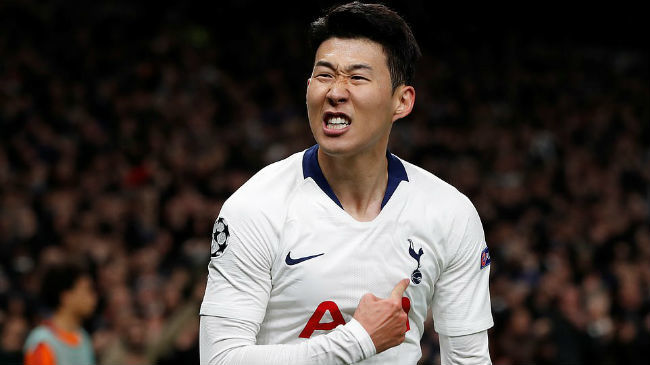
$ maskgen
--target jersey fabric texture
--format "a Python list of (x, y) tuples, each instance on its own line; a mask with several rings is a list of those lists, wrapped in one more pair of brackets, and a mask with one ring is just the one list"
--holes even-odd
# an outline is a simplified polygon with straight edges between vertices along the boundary
[(31, 331), (27, 338), (24, 346), (25, 358), (25, 364), (30, 365), (91, 365), (95, 364), (92, 342), (88, 334), (82, 329), (75, 333), (68, 333), (55, 328), (51, 323), (46, 323), (37, 327)]
[(402, 344), (365, 359), (364, 364), (377, 363), (416, 364), (421, 356), (420, 343), (428, 308), (432, 309), (436, 331), (446, 336), (461, 336), (485, 330), (493, 326), (488, 285), (490, 267), (482, 259), (486, 245), (479, 216), (467, 197), (434, 175), (387, 152), (389, 179), (380, 214), (371, 222), (359, 222), (345, 212), (323, 175), (317, 160), (318, 144), (308, 149), (268, 166), (255, 175), (225, 202), (213, 230), (212, 252), (205, 296), (200, 311), (201, 315), (240, 319), (260, 323), (256, 344), (294, 344), (328, 332), (332, 324), (350, 321), (361, 297), (368, 292), (386, 298), (400, 279), (409, 278), (411, 283), (404, 293), (403, 306), (408, 313), (409, 329)]

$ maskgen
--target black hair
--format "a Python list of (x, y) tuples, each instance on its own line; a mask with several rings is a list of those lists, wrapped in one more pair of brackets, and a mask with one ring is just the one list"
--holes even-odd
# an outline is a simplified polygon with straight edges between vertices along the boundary
[(50, 266), (43, 276), (41, 283), (41, 298), (44, 304), (53, 310), (57, 309), (59, 306), (62, 293), (73, 288), (81, 277), (88, 275), (90, 275), (88, 271), (79, 265), (71, 263), (63, 263)]
[(311, 47), (314, 54), (320, 45), (328, 39), (333, 37), (353, 39), (358, 38), (366, 38), (380, 44), (385, 52), (390, 73), (393, 91), (402, 84), (412, 85), (415, 71), (415, 64), (421, 53), (416, 40), (408, 24), (399, 14), (382, 4), (366, 4), (356, 1), (333, 7), (326, 11), (325, 15), (311, 23), (310, 32)]

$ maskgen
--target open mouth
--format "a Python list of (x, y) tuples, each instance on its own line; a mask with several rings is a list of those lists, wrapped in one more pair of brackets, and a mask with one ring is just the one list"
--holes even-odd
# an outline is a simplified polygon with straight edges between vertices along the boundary
[(324, 118), (325, 128), (333, 130), (340, 130), (345, 128), (351, 124), (351, 120), (346, 114), (342, 113), (325, 113)]

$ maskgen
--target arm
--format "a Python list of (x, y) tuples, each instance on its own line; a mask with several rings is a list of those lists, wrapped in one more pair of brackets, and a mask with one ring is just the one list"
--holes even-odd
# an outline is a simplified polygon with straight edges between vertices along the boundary
[(48, 344), (44, 342), (40, 342), (32, 350), (28, 350), (25, 355), (24, 362), (27, 365), (56, 365), (54, 353)]
[(398, 283), (388, 299), (380, 299), (371, 294), (367, 294), (362, 298), (353, 318), (349, 323), (338, 327), (328, 334), (315, 337), (296, 345), (255, 345), (255, 338), (260, 326), (254, 322), (211, 316), (202, 316), (200, 324), (200, 354), (201, 364), (232, 364), (236, 365), (275, 364), (348, 364), (358, 362), (386, 349), (404, 342), (406, 316), (401, 307), (401, 298), (408, 284), (408, 278)]
[(444, 365), (486, 365), (491, 364), (489, 352), (487, 330), (463, 336), (451, 336), (439, 335), (439, 340), (441, 352), (441, 363)]
[(436, 331), (440, 334), (440, 347), (443, 364), (490, 364), (489, 353), (487, 347), (487, 329), (493, 325), (489, 292), (489, 258), (483, 230), (478, 214), (469, 200), (463, 197), (451, 221), (447, 244), (446, 263), (435, 286), (432, 309)]
[(291, 345), (255, 345), (255, 337), (259, 326), (251, 322), (211, 316), (202, 316), (200, 324), (200, 364), (260, 365), (287, 364), (348, 364), (360, 361), (375, 354), (375, 348), (371, 339), (359, 322), (353, 320), (325, 335), (317, 336), (299, 344)]

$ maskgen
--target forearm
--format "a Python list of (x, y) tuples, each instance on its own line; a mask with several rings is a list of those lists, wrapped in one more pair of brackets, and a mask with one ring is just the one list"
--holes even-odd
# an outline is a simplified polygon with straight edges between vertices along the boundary
[(482, 365), (491, 364), (489, 352), (487, 330), (485, 330), (473, 334), (461, 336), (451, 336), (439, 335), (440, 348), (441, 352), (441, 361), (442, 365)]
[(201, 364), (261, 365), (288, 364), (294, 365), (305, 364), (348, 364), (360, 361), (374, 355), (375, 348), (368, 334), (355, 319), (343, 326), (339, 326), (328, 334), (314, 337), (298, 344), (260, 345), (255, 345), (255, 335), (257, 331), (254, 323), (210, 316), (202, 316), (200, 323), (200, 354)]

